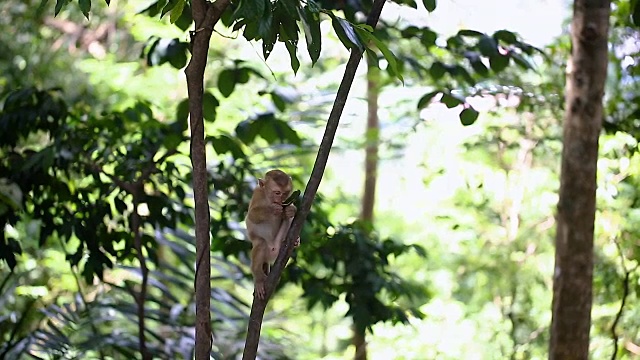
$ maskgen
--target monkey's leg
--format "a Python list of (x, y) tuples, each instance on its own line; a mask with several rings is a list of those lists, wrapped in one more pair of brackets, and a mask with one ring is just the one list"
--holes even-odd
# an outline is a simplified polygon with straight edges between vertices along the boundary
[(266, 264), (268, 270), (267, 254), (269, 250), (267, 243), (264, 239), (258, 238), (254, 243), (251, 253), (251, 269), (254, 279), (255, 288), (254, 291), (254, 295), (261, 299), (263, 299), (265, 295), (265, 284), (268, 272), (263, 271)]
[[(288, 219), (284, 219), (281, 224), (277, 234), (274, 241), (274, 244), (279, 244), (283, 242), (284, 241), (293, 221), (293, 217)], [(298, 247), (300, 243), (300, 239), (299, 237), (295, 240), (294, 245), (294, 247)], [(279, 245), (278, 247), (278, 252), (279, 250)], [(275, 255), (277, 258), (277, 253)]]

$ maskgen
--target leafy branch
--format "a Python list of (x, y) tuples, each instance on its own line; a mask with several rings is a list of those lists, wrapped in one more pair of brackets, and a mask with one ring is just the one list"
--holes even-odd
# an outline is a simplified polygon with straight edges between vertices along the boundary
[[(243, 360), (255, 359), (257, 351), (263, 317), (268, 301), (274, 290), (293, 249), (293, 243), (300, 233), (304, 221), (309, 213), (323, 175), (331, 148), (346, 101), (364, 50), (357, 47), (352, 47), (350, 56), (331, 111), (327, 122), (326, 129), (319, 147), (317, 157), (299, 209), (290, 228), (285, 241), (267, 279), (265, 290), (267, 295), (262, 299), (254, 297), (249, 320), (246, 340), (243, 355)], [(375, 0), (366, 23), (373, 28), (377, 23), (385, 1), (381, 0)]]

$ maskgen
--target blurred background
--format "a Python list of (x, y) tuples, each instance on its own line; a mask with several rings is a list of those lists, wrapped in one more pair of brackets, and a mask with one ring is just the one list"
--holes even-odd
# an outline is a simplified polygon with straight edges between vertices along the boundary
[[(572, 12), (569, 1), (508, 1), (440, 0), (433, 12), (428, 1), (388, 1), (374, 33), (395, 57), (376, 52), (361, 62), (314, 205), (301, 233), (302, 246), (296, 250), (266, 311), (259, 352), (260, 359), (434, 359), (547, 359), (551, 307), (556, 203), (558, 199), (565, 70), (570, 48), (568, 32)], [(189, 58), (190, 7), (186, 1), (93, 1), (63, 2), (3, 0), (0, 4), (0, 220), (0, 359), (121, 359), (140, 358), (140, 332), (155, 359), (193, 358), (195, 247), (185, 68)], [(301, 34), (296, 63), (286, 42), (277, 42), (266, 60), (262, 43), (233, 28), (234, 5), (223, 16), (212, 37), (205, 79), (204, 103), (211, 210), (213, 358), (234, 359), (242, 353), (253, 288), (243, 221), (256, 179), (273, 167), (291, 174), (295, 189), (304, 190), (349, 53), (329, 13), (357, 24), (368, 1), (304, 1), (310, 13), (319, 14), (320, 57), (313, 58), (309, 37)], [(596, 253), (590, 353), (593, 359), (640, 359), (640, 242), (640, 159), (638, 155), (640, 93), (635, 81), (640, 48), (628, 1), (613, 1), (605, 125), (600, 144), (595, 232)]]

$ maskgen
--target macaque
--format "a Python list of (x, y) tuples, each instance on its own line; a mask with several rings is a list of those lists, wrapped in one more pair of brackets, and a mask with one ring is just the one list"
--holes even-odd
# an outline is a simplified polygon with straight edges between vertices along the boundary
[[(251, 269), (255, 282), (254, 296), (264, 300), (265, 294), (265, 283), (270, 270), (270, 265), (274, 263), (280, 250), (281, 244), (285, 239), (297, 209), (293, 204), (283, 206), (283, 202), (290, 196), (292, 189), (292, 182), (290, 177), (284, 172), (280, 170), (270, 170), (265, 175), (264, 179), (258, 179), (258, 186), (254, 189), (245, 221), (249, 238), (252, 243), (251, 260)], [(299, 237), (293, 245), (297, 247), (300, 241)]]

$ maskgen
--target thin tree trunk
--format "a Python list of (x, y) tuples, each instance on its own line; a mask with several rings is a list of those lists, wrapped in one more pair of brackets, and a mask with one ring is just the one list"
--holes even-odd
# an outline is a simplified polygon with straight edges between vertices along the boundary
[(367, 126), (365, 132), (366, 145), (365, 150), (365, 175), (361, 209), (361, 219), (369, 222), (373, 222), (374, 218), (375, 196), (377, 181), (378, 155), (379, 147), (379, 123), (378, 114), (379, 80), (380, 72), (376, 64), (372, 63), (371, 59), (367, 57), (368, 61), (367, 76), (367, 104), (368, 108), (367, 117)]
[(210, 308), (211, 285), (210, 280), (210, 223), (204, 130), (203, 111), (204, 73), (207, 60), (210, 39), (215, 25), (225, 9), (229, 4), (230, 0), (218, 0), (213, 3), (202, 0), (192, 0), (191, 5), (195, 28), (191, 38), (192, 56), (185, 70), (188, 90), (191, 137), (191, 160), (193, 168), (193, 183), (195, 206), (196, 246), (196, 269), (195, 290), (196, 294), (195, 355), (196, 360), (208, 360), (212, 343), (211, 329)]
[[(365, 175), (361, 206), (361, 220), (372, 224), (374, 220), (375, 196), (377, 181), (378, 157), (379, 145), (379, 120), (378, 116), (379, 80), (380, 72), (374, 59), (367, 57), (368, 62), (367, 73), (367, 124), (365, 132)], [(355, 324), (353, 327), (353, 337), (352, 341), (355, 347), (355, 360), (367, 360), (366, 330), (360, 330)]]
[(559, 360), (588, 359), (592, 296), (593, 260), (593, 236), (595, 215), (596, 169), (598, 154), (598, 142), (603, 115), (602, 99), (606, 77), (608, 51), (607, 46), (610, 9), (610, 0), (575, 0), (572, 26), (572, 52), (567, 71), (566, 96), (561, 174), (557, 220), (556, 249), (549, 359)]
[[(334, 103), (328, 119), (324, 135), (320, 144), (312, 172), (297, 213), (283, 245), (267, 279), (265, 289), (266, 295), (264, 299), (254, 297), (248, 324), (247, 335), (243, 352), (243, 360), (248, 360), (256, 358), (262, 322), (267, 303), (272, 294), (285, 266), (289, 259), (293, 248), (293, 242), (299, 235), (303, 224), (309, 212), (323, 175), (341, 115), (346, 103), (349, 91), (362, 56), (362, 51), (357, 48), (353, 48), (345, 69), (345, 73), (338, 89)], [(375, 0), (367, 20), (368, 25), (374, 27), (377, 23), (384, 4), (386, 0)]]
[(140, 215), (138, 214), (141, 194), (143, 193), (142, 185), (142, 181), (132, 185), (134, 192), (132, 193), (133, 201), (133, 212), (131, 216), (131, 226), (134, 237), (134, 244), (140, 265), (141, 275), (142, 278), (139, 292), (136, 296), (133, 289), (137, 306), (138, 326), (139, 349), (143, 360), (151, 360), (152, 356), (147, 347), (145, 335), (146, 330), (145, 321), (145, 303), (147, 295), (148, 273), (148, 269), (143, 251)]

